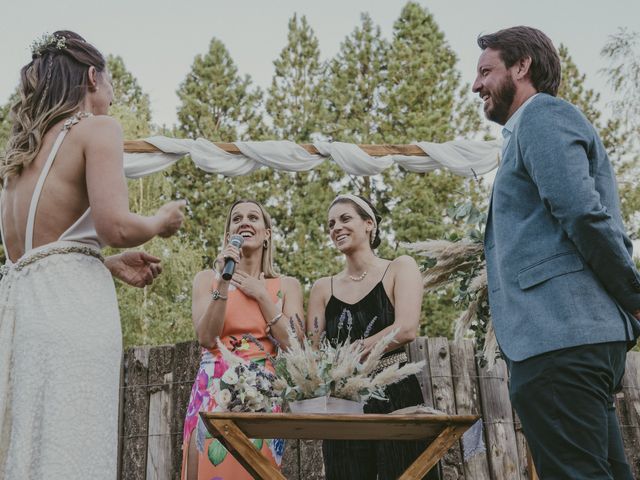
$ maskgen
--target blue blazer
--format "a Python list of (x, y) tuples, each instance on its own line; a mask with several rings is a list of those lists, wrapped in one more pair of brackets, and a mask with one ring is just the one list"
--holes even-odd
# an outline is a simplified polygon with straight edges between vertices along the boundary
[(500, 348), (509, 359), (519, 361), (546, 352), (579, 345), (618, 341), (633, 341), (640, 333), (640, 323), (629, 313), (640, 309), (640, 277), (632, 259), (632, 245), (624, 230), (614, 172), (603, 145), (595, 129), (578, 109), (566, 101), (541, 93), (526, 106), (514, 129), (495, 178), (485, 234), (485, 246), (491, 314)]

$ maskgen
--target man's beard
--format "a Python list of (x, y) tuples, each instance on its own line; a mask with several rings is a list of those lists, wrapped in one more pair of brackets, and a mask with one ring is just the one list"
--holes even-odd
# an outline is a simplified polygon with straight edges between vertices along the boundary
[(511, 77), (507, 75), (498, 87), (494, 93), (490, 94), (490, 100), (492, 104), (492, 108), (489, 110), (485, 110), (485, 114), (488, 119), (502, 125), (506, 123), (508, 119), (510, 109), (515, 97), (516, 87)]

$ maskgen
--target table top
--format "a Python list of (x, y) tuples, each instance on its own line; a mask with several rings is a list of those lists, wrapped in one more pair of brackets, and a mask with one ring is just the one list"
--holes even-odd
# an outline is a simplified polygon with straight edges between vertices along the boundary
[(201, 416), (213, 436), (219, 436), (216, 430), (209, 427), (211, 420), (231, 420), (250, 438), (320, 439), (343, 440), (405, 440), (434, 439), (446, 428), (451, 426), (468, 428), (481, 417), (474, 415), (386, 414), (302, 414), (280, 413), (200, 412)]

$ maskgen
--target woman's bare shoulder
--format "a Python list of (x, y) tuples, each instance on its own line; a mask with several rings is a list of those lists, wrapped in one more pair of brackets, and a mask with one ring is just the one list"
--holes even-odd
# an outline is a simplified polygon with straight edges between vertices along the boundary
[(395, 270), (402, 271), (400, 270), (419, 268), (414, 258), (408, 255), (402, 255), (391, 261), (391, 268)]
[(315, 281), (311, 289), (311, 295), (315, 296), (317, 295), (323, 297), (328, 297), (329, 293), (331, 289), (331, 275), (326, 277), (322, 277)]
[(122, 142), (123, 136), (123, 130), (117, 119), (107, 115), (95, 115), (83, 119), (72, 127), (70, 131), (71, 135), (82, 140), (86, 140), (90, 139), (92, 145), (99, 145), (103, 143), (109, 143), (115, 141)]
[(280, 277), (282, 286), (286, 289), (297, 289), (301, 290), (302, 288), (300, 281), (297, 278), (289, 276), (282, 276)]
[(207, 269), (201, 271), (196, 274), (194, 278), (193, 283), (194, 288), (201, 285), (206, 284), (210, 285), (217, 280), (217, 272), (211, 269)]

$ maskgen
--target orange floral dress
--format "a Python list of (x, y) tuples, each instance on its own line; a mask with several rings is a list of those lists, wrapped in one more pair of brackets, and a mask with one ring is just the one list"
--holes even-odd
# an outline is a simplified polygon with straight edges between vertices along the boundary
[[(227, 367), (218, 350), (203, 348), (200, 366), (192, 389), (183, 431), (183, 458), (181, 480), (187, 480), (187, 463), (190, 438), (195, 434), (198, 453), (198, 480), (252, 480), (252, 477), (218, 440), (211, 437), (199, 417), (199, 412), (217, 411), (216, 395), (220, 390), (220, 379)], [(266, 331), (266, 323), (257, 301), (247, 296), (238, 289), (230, 285), (221, 340), (229, 350), (242, 357), (261, 364), (266, 368), (273, 371), (271, 364), (267, 359), (267, 355), (275, 355), (276, 348), (273, 341)], [(258, 450), (276, 466), (280, 465), (284, 448), (284, 439), (254, 439), (252, 441)], [(280, 278), (266, 279), (267, 291), (275, 304), (281, 309), (282, 303), (281, 282)]]

